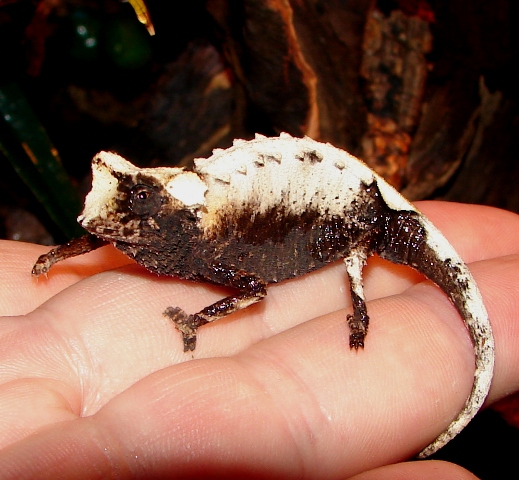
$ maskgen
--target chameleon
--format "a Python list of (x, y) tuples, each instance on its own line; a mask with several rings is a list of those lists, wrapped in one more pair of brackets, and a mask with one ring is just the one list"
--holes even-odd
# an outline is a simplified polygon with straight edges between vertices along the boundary
[(490, 322), (479, 290), (467, 266), (438, 229), (404, 197), (359, 159), (329, 144), (281, 133), (278, 137), (255, 136), (253, 140), (237, 140), (227, 149), (216, 149), (208, 159), (195, 159), (193, 169), (174, 167), (139, 168), (114, 152), (100, 152), (92, 160), (92, 188), (86, 197), (83, 211), (77, 220), (88, 233), (40, 256), (32, 270), (34, 277), (46, 273), (55, 263), (110, 243), (150, 271), (159, 274), (230, 287), (236, 292), (191, 315), (176, 307), (167, 307), (164, 313), (182, 334), (184, 352), (195, 350), (197, 328), (265, 299), (268, 285), (300, 276), (338, 260), (344, 261), (349, 281), (353, 312), (347, 316), (350, 349), (363, 349), (369, 321), (363, 290), (362, 271), (369, 257), (375, 254), (396, 264), (409, 265), (439, 286), (449, 297), (465, 323), (474, 346), (475, 370), (472, 390), (462, 410), (443, 433), (417, 455), (423, 459), (438, 450), (462, 430), (482, 406), (491, 386), (494, 364), (494, 341)]

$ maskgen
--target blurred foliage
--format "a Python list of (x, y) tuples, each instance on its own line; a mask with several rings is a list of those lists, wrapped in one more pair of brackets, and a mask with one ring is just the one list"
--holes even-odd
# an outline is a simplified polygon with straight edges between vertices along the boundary
[(81, 234), (82, 230), (75, 220), (81, 208), (79, 196), (76, 190), (62, 166), (58, 153), (48, 137), (46, 132), (21, 91), (15, 83), (0, 85), (0, 151), (11, 163), (18, 174), (45, 208), (50, 217), (67, 237), (72, 237)]

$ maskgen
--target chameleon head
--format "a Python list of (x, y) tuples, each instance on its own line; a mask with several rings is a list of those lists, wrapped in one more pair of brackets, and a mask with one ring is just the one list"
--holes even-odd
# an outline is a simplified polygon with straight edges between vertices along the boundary
[(196, 214), (204, 205), (207, 186), (197, 174), (176, 167), (138, 168), (117, 154), (109, 152), (100, 152), (92, 159), (92, 188), (86, 197), (83, 211), (77, 221), (88, 231), (109, 241), (117, 240), (133, 243), (141, 243), (143, 231), (148, 235), (160, 230), (160, 219), (172, 215), (176, 212), (188, 210)]

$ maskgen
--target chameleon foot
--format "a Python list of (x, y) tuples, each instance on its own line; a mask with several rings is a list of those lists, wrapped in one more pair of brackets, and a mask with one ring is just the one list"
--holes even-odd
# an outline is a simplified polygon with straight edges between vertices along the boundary
[(174, 322), (176, 328), (182, 335), (184, 346), (184, 352), (194, 351), (196, 346), (196, 331), (198, 327), (194, 315), (189, 315), (181, 309), (177, 307), (168, 307), (163, 314), (168, 318)]
[(350, 329), (350, 333), (349, 342), (350, 348), (355, 348), (356, 351), (360, 348), (364, 348), (364, 340), (367, 333), (367, 321), (364, 321), (364, 319), (356, 319), (356, 314), (352, 315), (347, 315), (347, 321)]

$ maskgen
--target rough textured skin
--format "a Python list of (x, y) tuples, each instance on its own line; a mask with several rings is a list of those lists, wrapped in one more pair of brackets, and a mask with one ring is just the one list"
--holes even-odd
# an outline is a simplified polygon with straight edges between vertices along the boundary
[(177, 307), (168, 307), (163, 313), (172, 320), (184, 338), (184, 351), (195, 350), (197, 328), (250, 305), (266, 297), (268, 284), (300, 276), (342, 258), (349, 277), (354, 312), (347, 318), (350, 330), (350, 348), (363, 348), (369, 320), (363, 295), (362, 270), (369, 256), (376, 253), (392, 262), (411, 266), (431, 279), (450, 297), (466, 324), (474, 345), (476, 364), (473, 389), (462, 412), (438, 438), (420, 453), (420, 458), (432, 454), (463, 429), (481, 407), (490, 389), (494, 362), (494, 343), (490, 323), (477, 286), (465, 264), (443, 236), (416, 208), (358, 159), (328, 144), (282, 135), (275, 138), (257, 137), (250, 141), (237, 140), (230, 149), (215, 151), (209, 159), (197, 159), (193, 172), (177, 168), (139, 169), (114, 153), (101, 152), (92, 160), (93, 187), (86, 199), (83, 213), (78, 220), (90, 234), (64, 245), (39, 258), (33, 270), (34, 275), (45, 273), (58, 261), (93, 250), (108, 241), (152, 272), (233, 287), (238, 292), (190, 316)]

